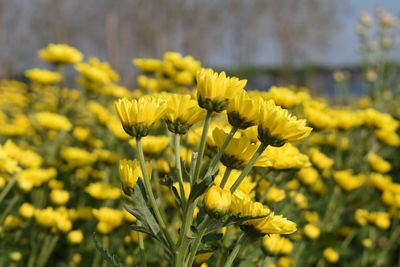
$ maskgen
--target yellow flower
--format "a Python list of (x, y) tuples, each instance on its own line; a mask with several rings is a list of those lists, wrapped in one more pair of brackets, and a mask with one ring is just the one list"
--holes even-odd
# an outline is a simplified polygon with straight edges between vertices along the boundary
[(386, 212), (370, 212), (368, 216), (368, 221), (375, 224), (378, 227), (382, 229), (388, 229), (391, 223), (389, 214)]
[(137, 58), (132, 60), (132, 63), (142, 71), (145, 72), (154, 72), (158, 71), (161, 67), (161, 61), (157, 59), (147, 58)]
[(385, 173), (391, 170), (392, 166), (391, 166), (390, 162), (387, 161), (383, 159), (383, 158), (372, 152), (368, 154), (368, 162), (372, 168), (374, 170), (381, 173)]
[(22, 256), (21, 252), (17, 251), (12, 251), (14, 252), (11, 252), (9, 256), (11, 257), (9, 258), (16, 262), (19, 262), (21, 260), (23, 256)]
[(305, 92), (296, 92), (285, 87), (276, 87), (274, 86), (269, 89), (269, 91), (263, 96), (267, 99), (273, 99), (276, 104), (285, 108), (290, 108), (307, 100), (310, 98), (309, 94)]
[(107, 184), (100, 182), (95, 182), (97, 183), (92, 183), (85, 188), (85, 190), (91, 197), (102, 200), (117, 199), (121, 196), (120, 189), (117, 187)]
[(261, 99), (257, 97), (249, 97), (245, 90), (241, 90), (238, 94), (231, 99), (227, 107), (227, 112), (228, 120), (231, 125), (240, 129), (245, 129), (252, 126), (256, 125), (259, 116), (259, 112), (260, 104)]
[(119, 80), (119, 76), (110, 66), (107, 62), (102, 62), (98, 59), (94, 57), (90, 57), (87, 63), (79, 63), (75, 65), (75, 69), (81, 74), (83, 78), (90, 82), (101, 84), (108, 84), (114, 81), (114, 82)]
[(33, 168), (38, 167), (42, 164), (43, 160), (41, 156), (38, 154), (30, 150), (23, 150), (10, 140), (7, 140), (3, 147), (7, 155), (16, 160), (22, 165)]
[(388, 146), (393, 146), (395, 147), (400, 145), (400, 138), (398, 134), (397, 135), (396, 130), (385, 128), (380, 128), (382, 129), (375, 130), (374, 133), (378, 138), (381, 141), (385, 144), (390, 145)]
[[(127, 160), (125, 159), (120, 161), (119, 168), (119, 172), (124, 192), (129, 195), (129, 189), (133, 189), (135, 186), (139, 177), (143, 178), (144, 179), (142, 171), (139, 162), (136, 160)], [(151, 162), (146, 162), (146, 167), (148, 172), (148, 176), (151, 178), (152, 166)]]
[(231, 193), (228, 191), (221, 188), (217, 186), (213, 186), (208, 189), (208, 190), (204, 196), (203, 201), (203, 205), (207, 213), (211, 216), (218, 218), (222, 217), (229, 212), (229, 208), (231, 203)]
[(199, 106), (209, 111), (220, 112), (226, 109), (229, 100), (231, 99), (242, 90), (243, 90), (247, 80), (240, 80), (235, 77), (227, 77), (224, 71), (219, 74), (215, 72), (211, 69), (202, 69), (197, 72), (197, 88), (198, 100)]
[[(142, 144), (142, 148), (145, 155), (151, 155), (160, 153), (167, 148), (171, 140), (169, 137), (165, 136), (144, 136), (146, 137), (141, 138)], [(135, 139), (131, 139), (130, 141), (129, 139), (129, 143), (132, 147), (136, 148), (136, 141)]]
[(368, 218), (369, 214), (367, 210), (361, 209), (357, 209), (354, 215), (354, 217), (356, 221), (359, 225), (364, 226), (368, 223)]
[(10, 157), (3, 147), (0, 144), (0, 173), (4, 172), (12, 174), (13, 173), (15, 173), (21, 171), (21, 169), (18, 165), (18, 162)]
[(320, 231), (319, 227), (314, 224), (306, 224), (304, 227), (304, 233), (308, 238), (313, 239), (317, 239), (320, 235)]
[(329, 169), (333, 167), (334, 161), (330, 158), (328, 157), (316, 148), (310, 148), (307, 153), (309, 156), (311, 160), (318, 168), (323, 169)]
[(164, 114), (166, 110), (167, 106), (164, 99), (159, 96), (144, 96), (137, 99), (129, 100), (125, 98), (120, 99), (115, 102), (116, 109), (123, 126), (124, 130), (130, 135), (134, 137), (142, 137), (148, 135), (149, 131), (153, 124), (159, 120)]
[(35, 213), (35, 219), (36, 223), (37, 223), (43, 227), (48, 228), (50, 228), (55, 231), (55, 230), (59, 230), (63, 232), (68, 232), (72, 227), (72, 223), (68, 217), (68, 213), (66, 209), (53, 209), (52, 207), (48, 207), (42, 210), (36, 210)]
[(258, 124), (258, 137), (261, 142), (273, 146), (281, 146), (288, 142), (294, 142), (299, 141), (303, 139), (309, 135), (312, 129), (310, 127), (306, 127), (306, 120), (299, 120), (294, 116), (290, 115), (287, 110), (275, 105), (273, 101), (269, 100), (270, 101), (262, 101), (260, 111), (260, 118)]
[(102, 234), (108, 234), (112, 232), (113, 230), (122, 225), (123, 220), (124, 216), (124, 212), (120, 210), (115, 210), (111, 208), (105, 207), (101, 208), (92, 210), (93, 214), (99, 222), (98, 223), (96, 229)]
[(22, 223), (21, 219), (15, 216), (11, 215), (7, 215), (7, 217), (5, 218), (3, 223), (5, 227), (11, 229), (15, 229), (20, 227)]
[(39, 69), (35, 68), (36, 69), (32, 69), (25, 71), (25, 76), (33, 82), (36, 82), (42, 84), (52, 84), (60, 82), (62, 80), (62, 76), (59, 73), (43, 69)]
[[(251, 198), (252, 198), (256, 195), (255, 194), (254, 190), (257, 185), (257, 183), (252, 181), (252, 177), (250, 176), (246, 176), (240, 184), (238, 188), (238, 189)], [(232, 186), (236, 181), (239, 176), (240, 176), (241, 172), (233, 169), (230, 174), (224, 188), (231, 188)], [(218, 187), (221, 184), (223, 176), (224, 173), (226, 168), (222, 165), (221, 165), (219, 169), (218, 175), (215, 178), (214, 182)]]
[(289, 143), (287, 143), (280, 147), (268, 146), (266, 150), (262, 153), (268, 158), (269, 158), (272, 163), (272, 168), (280, 170), (285, 169), (297, 169), (311, 166), (308, 156), (301, 153), (298, 148), (293, 145)]
[(318, 180), (319, 176), (318, 171), (315, 169), (311, 167), (307, 168), (304, 168), (300, 169), (298, 173), (297, 172), (298, 177), (304, 184), (309, 185), (313, 184), (314, 183)]
[(63, 205), (67, 203), (70, 197), (68, 191), (63, 190), (59, 189), (55, 189), (51, 191), (50, 195), (50, 199), (52, 203), (59, 205)]
[(365, 183), (366, 179), (365, 175), (361, 174), (355, 175), (353, 175), (353, 171), (351, 169), (347, 170), (335, 171), (333, 175), (334, 179), (339, 185), (341, 187), (347, 191), (350, 191), (360, 187)]
[(22, 217), (27, 218), (32, 218), (35, 212), (35, 207), (31, 204), (26, 202), (22, 204), (19, 209), (19, 213)]
[(324, 249), (323, 254), (324, 258), (329, 262), (331, 263), (335, 263), (339, 260), (339, 256), (338, 252), (336, 252), (333, 248), (329, 247), (329, 248)]
[(186, 134), (190, 127), (194, 124), (204, 119), (205, 115), (205, 111), (199, 107), (195, 100), (191, 99), (190, 95), (176, 94), (167, 94), (166, 97), (168, 107), (165, 113), (164, 118), (170, 131), (177, 134)]
[(276, 215), (268, 209), (269, 208), (263, 205), (259, 202), (254, 202), (242, 192), (240, 190), (236, 190), (232, 197), (230, 208), (232, 213), (242, 216), (258, 216), (267, 215), (266, 217), (255, 219), (248, 220), (245, 224), (240, 227), (247, 232), (257, 235), (274, 234), (290, 234), (296, 231), (296, 224), (288, 220), (280, 215)]
[[(257, 149), (259, 145), (251, 143), (250, 139), (245, 136), (237, 137), (233, 137), (225, 149), (221, 158), (221, 162), (226, 166), (233, 169), (241, 169), (245, 167), (248, 163)], [(214, 141), (218, 147), (222, 146), (228, 134), (220, 128), (215, 128), (213, 132)], [(271, 166), (270, 160), (265, 156), (261, 155), (253, 166), (259, 166), (266, 167)]]
[(79, 167), (83, 166), (88, 165), (94, 162), (96, 159), (93, 154), (83, 149), (76, 147), (66, 147), (61, 150), (60, 154), (61, 158), (68, 162), (69, 167)]
[(68, 243), (73, 244), (78, 244), (82, 242), (83, 238), (83, 233), (79, 230), (72, 230), (74, 231), (70, 231), (67, 235), (67, 239)]
[(35, 118), (41, 126), (53, 130), (68, 131), (72, 129), (72, 125), (68, 118), (62, 115), (56, 113), (48, 112), (40, 112), (35, 114)]
[(275, 186), (271, 186), (268, 191), (266, 196), (266, 200), (268, 203), (272, 203), (282, 201), (286, 196), (286, 194), (284, 190), (279, 188)]
[(82, 60), (83, 56), (81, 52), (75, 48), (65, 44), (50, 44), (45, 48), (41, 49), (38, 53), (39, 57), (43, 60), (54, 64), (67, 64), (80, 62)]
[(293, 249), (293, 245), (291, 241), (289, 239), (279, 236), (281, 235), (275, 234), (273, 234), (269, 235), (263, 236), (262, 247), (266, 253), (269, 253), (275, 255), (280, 254), (287, 255), (291, 253)]
[(17, 181), (19, 186), (22, 190), (26, 192), (31, 190), (33, 187), (37, 187), (42, 185), (44, 182), (48, 181), (53, 178), (57, 175), (57, 173), (56, 169), (52, 168), (45, 169), (35, 168), (30, 168), (32, 169), (28, 169), (21, 171), (17, 177)]

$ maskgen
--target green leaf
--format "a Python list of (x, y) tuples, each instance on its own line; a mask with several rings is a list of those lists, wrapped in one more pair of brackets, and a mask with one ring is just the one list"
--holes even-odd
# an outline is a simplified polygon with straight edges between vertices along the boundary
[(205, 235), (202, 239), (202, 243), (212, 242), (219, 241), (223, 236), (223, 234), (221, 233), (213, 233)]
[(162, 242), (162, 237), (160, 232), (158, 235), (159, 236), (153, 235), (155, 234), (151, 232), (150, 229), (144, 226), (140, 226), (136, 225), (132, 224), (134, 225), (130, 225), (130, 228), (135, 231), (145, 233)]
[(110, 265), (114, 267), (122, 267), (124, 266), (120, 263), (115, 254), (112, 255), (105, 249), (103, 247), (100, 243), (96, 238), (96, 233), (94, 232), (92, 236), (95, 246), (100, 253), (103, 259)]
[(134, 189), (133, 198), (135, 201), (136, 208), (129, 209), (136, 214), (138, 220), (142, 222), (144, 226), (146, 226), (150, 229), (153, 234), (157, 236), (160, 231), (160, 227), (157, 222), (153, 214), (149, 208), (148, 208), (143, 190), (144, 188), (143, 180), (139, 177), (137, 184)]
[(191, 193), (190, 193), (188, 202), (189, 201), (193, 201), (195, 200), (204, 193), (213, 183), (215, 176), (209, 176), (204, 179), (199, 183), (194, 183), (194, 185), (192, 187)]
[(170, 186), (170, 190), (176, 201), (180, 208), (181, 207), (183, 210), (183, 206), (182, 201), (177, 190), (175, 186)]

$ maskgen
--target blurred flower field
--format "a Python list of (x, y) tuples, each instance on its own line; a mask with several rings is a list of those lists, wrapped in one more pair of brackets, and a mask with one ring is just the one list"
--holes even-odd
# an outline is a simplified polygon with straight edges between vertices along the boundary
[[(376, 28), (369, 14), (362, 14), (358, 30), (361, 50), (365, 59), (364, 74), (370, 95), (349, 102), (347, 72), (338, 70), (334, 75), (340, 95), (334, 100), (313, 96), (307, 88), (297, 86), (273, 87), (266, 92), (246, 87), (246, 80), (207, 68), (197, 59), (174, 52), (166, 52), (161, 59), (139, 58), (132, 62), (141, 72), (137, 77), (137, 88), (131, 90), (119, 85), (120, 76), (108, 63), (83, 54), (77, 49), (65, 44), (50, 44), (38, 52), (38, 57), (49, 65), (47, 69), (32, 68), (24, 73), (28, 81), (0, 80), (0, 266), (222, 266), (400, 266), (400, 138), (399, 134), (400, 98), (395, 71), (386, 58), (396, 40), (390, 35), (398, 19), (386, 13), (378, 13)], [(370, 31), (378, 32), (376, 39), (370, 39)]]

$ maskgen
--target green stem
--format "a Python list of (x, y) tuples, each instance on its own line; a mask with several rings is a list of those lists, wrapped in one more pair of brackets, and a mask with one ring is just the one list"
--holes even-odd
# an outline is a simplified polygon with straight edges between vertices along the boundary
[(145, 162), (143, 150), (141, 140), (140, 138), (136, 138), (137, 146), (137, 152), (140, 164), (144, 178), (144, 183), (147, 196), (148, 195), (151, 207), (153, 210), (155, 214), (158, 223), (159, 223), (161, 230), (169, 245), (170, 249), (173, 249), (174, 245), (174, 243), (168, 231), (165, 223), (158, 208), (153, 192), (151, 188), (150, 179), (148, 176), (148, 174)]
[(178, 243), (178, 249), (176, 253), (176, 260), (175, 265), (176, 267), (180, 267), (184, 266), (184, 263), (186, 254), (190, 241), (191, 240), (187, 237), (187, 233), (189, 232), (191, 224), (192, 224), (193, 217), (193, 213), (196, 206), (196, 202), (189, 202), (184, 211), (184, 216), (183, 223), (181, 231), (180, 239)]
[(229, 177), (232, 170), (232, 169), (228, 167), (227, 166), (223, 177), (221, 181), (221, 182), (220, 186), (223, 190), (227, 182)]
[(194, 181), (196, 181), (199, 176), (200, 170), (201, 165), (204, 153), (207, 136), (209, 127), (211, 120), (212, 111), (207, 111), (207, 114), (205, 119), (202, 133), (199, 150), (195, 168), (194, 177)]
[(223, 153), (231, 140), (238, 129), (237, 127), (233, 127), (226, 138), (223, 144), (220, 148), (210, 164), (210, 166), (205, 176), (206, 177), (212, 174)]
[(195, 240), (191, 249), (189, 257), (187, 261), (186, 267), (191, 267), (193, 264), (198, 248), (200, 247), (201, 241), (204, 235), (205, 234), (211, 218), (206, 215), (202, 223), (199, 225), (198, 230), (198, 235)]
[[(142, 232), (138, 232), (139, 247), (140, 253), (140, 266), (142, 267), (146, 267), (147, 265), (146, 257), (145, 252), (144, 241), (143, 234)], [(139, 221), (137, 221), (137, 225), (140, 226), (143, 224)]]
[(179, 183), (181, 200), (184, 208), (186, 205), (186, 199), (184, 189), (184, 183), (183, 179), (181, 163), (180, 156), (180, 136), (179, 134), (175, 134), (174, 140), (175, 148), (175, 156), (176, 166), (178, 173), (178, 181)]
[(17, 175), (13, 175), (13, 176), (9, 182), (7, 184), (3, 191), (1, 192), (0, 197), (0, 203), (2, 202), (14, 185), (16, 183), (17, 179)]
[(46, 265), (56, 245), (59, 238), (59, 236), (57, 235), (50, 235), (48, 236), (47, 236), (44, 242), (43, 248), (45, 248), (46, 249), (42, 250), (41, 254), (39, 255), (38, 262), (37, 266), (41, 267)]
[(232, 266), (233, 263), (238, 254), (243, 243), (244, 242), (242, 242), (245, 237), (246, 236), (244, 232), (240, 235), (240, 236), (236, 242), (236, 244), (234, 248), (230, 254), (224, 266), (224, 267), (228, 267)]
[(242, 172), (230, 189), (231, 193), (233, 194), (239, 186), (243, 180), (250, 172), (253, 166), (257, 160), (259, 156), (263, 153), (266, 148), (267, 148), (268, 144), (262, 143), (260, 145), (252, 157), (249, 162), (243, 170)]

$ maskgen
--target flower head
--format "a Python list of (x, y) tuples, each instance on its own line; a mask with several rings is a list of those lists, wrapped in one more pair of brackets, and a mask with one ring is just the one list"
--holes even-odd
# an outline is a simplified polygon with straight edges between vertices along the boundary
[[(241, 136), (239, 137), (233, 137), (225, 149), (221, 158), (221, 162), (226, 166), (233, 169), (241, 169), (245, 167), (248, 163), (256, 151), (259, 145), (251, 143), (250, 139), (245, 136)], [(215, 142), (218, 147), (222, 146), (228, 134), (220, 128), (215, 128), (213, 132), (213, 137)], [(254, 166), (259, 166), (266, 167), (271, 166), (271, 162), (265, 155), (261, 155), (256, 162)]]
[(197, 101), (193, 100), (190, 95), (176, 94), (169, 94), (166, 98), (168, 107), (165, 113), (164, 118), (170, 131), (177, 134), (186, 134), (190, 127), (194, 124), (204, 119), (205, 115), (205, 111), (198, 106)]
[(123, 126), (124, 130), (130, 135), (134, 137), (142, 137), (148, 135), (149, 131), (153, 124), (157, 121), (163, 116), (165, 112), (167, 107), (164, 98), (157, 96), (144, 96), (137, 99), (129, 100), (125, 98), (120, 99), (115, 102), (116, 109)]
[(229, 101), (232, 98), (242, 90), (246, 84), (246, 80), (240, 80), (235, 77), (227, 77), (224, 71), (218, 74), (211, 69), (202, 69), (197, 72), (197, 86), (198, 102), (201, 107), (209, 111), (220, 112), (226, 109)]
[(260, 119), (258, 125), (258, 137), (261, 142), (273, 146), (281, 146), (288, 142), (294, 142), (302, 140), (310, 134), (312, 128), (306, 126), (306, 120), (299, 120), (294, 116), (290, 115), (287, 110), (275, 105), (272, 100), (262, 102), (260, 110)]
[(259, 202), (253, 202), (249, 197), (244, 194), (239, 190), (236, 190), (232, 196), (232, 200), (230, 208), (232, 213), (242, 216), (267, 216), (261, 218), (248, 220), (245, 224), (241, 226), (243, 230), (256, 235), (275, 234), (290, 234), (296, 231), (296, 224), (280, 215), (275, 215), (270, 209)]
[(222, 189), (218, 186), (213, 186), (208, 189), (208, 190), (204, 196), (203, 201), (203, 205), (207, 213), (214, 217), (220, 218), (221, 217), (225, 215), (229, 210), (231, 202), (231, 193), (227, 190)]
[(249, 97), (246, 91), (242, 90), (234, 97), (229, 101), (227, 108), (227, 112), (228, 120), (231, 125), (240, 129), (245, 129), (251, 126), (255, 126), (259, 116), (259, 111), (260, 103), (261, 99), (257, 97)]
[[(139, 163), (137, 160), (127, 160), (125, 159), (120, 161), (119, 168), (120, 179), (121, 179), (123, 191), (129, 195), (129, 190), (134, 188), (136, 184), (139, 177), (143, 178), (143, 174)], [(150, 162), (146, 162), (146, 167), (149, 174), (149, 178), (151, 175), (152, 166)]]
[(80, 62), (82, 60), (83, 56), (81, 52), (75, 48), (71, 46), (64, 44), (50, 44), (45, 48), (41, 49), (38, 53), (39, 57), (43, 60), (54, 64), (68, 64)]
[(43, 69), (39, 69), (35, 68), (36, 69), (32, 69), (25, 71), (25, 76), (32, 81), (35, 82), (42, 84), (52, 84), (60, 82), (62, 80), (62, 76), (57, 72), (55, 72)]

